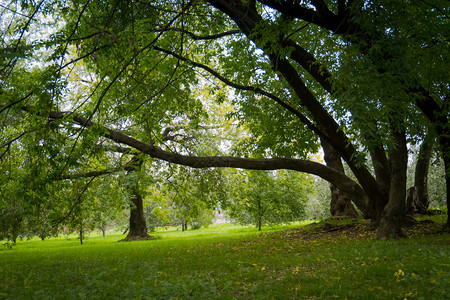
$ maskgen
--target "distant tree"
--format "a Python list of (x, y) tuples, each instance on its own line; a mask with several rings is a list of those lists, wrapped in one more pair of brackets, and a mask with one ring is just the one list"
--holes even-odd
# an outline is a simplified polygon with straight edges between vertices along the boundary
[(172, 216), (171, 219), (175, 219), (177, 224), (181, 224), (183, 232), (188, 229), (188, 223), (193, 228), (197, 228), (211, 224), (213, 217), (213, 209), (217, 204), (217, 191), (215, 188), (219, 179), (221, 178), (221, 174), (220, 170), (212, 170), (208, 169), (202, 170), (195, 170), (180, 166), (170, 166), (168, 173), (170, 177), (165, 179), (160, 182), (160, 188), (162, 192), (159, 197), (160, 201), (163, 201), (162, 206), (171, 211)]
[(310, 190), (310, 183), (307, 178), (299, 176), (293, 173), (280, 171), (276, 172), (252, 171), (246, 171), (244, 172), (230, 173), (229, 194), (230, 199), (227, 203), (227, 213), (230, 219), (242, 224), (254, 224), (260, 232), (262, 226), (266, 224), (274, 224), (287, 223), (304, 218), (305, 206), (307, 194)]

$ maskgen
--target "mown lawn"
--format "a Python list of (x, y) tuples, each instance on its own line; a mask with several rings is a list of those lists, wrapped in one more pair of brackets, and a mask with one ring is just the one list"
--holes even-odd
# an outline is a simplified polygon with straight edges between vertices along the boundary
[(82, 246), (77, 239), (58, 238), (44, 241), (36, 240), (20, 242), (11, 250), (0, 248), (0, 298), (9, 299), (223, 299), (334, 299), (450, 299), (450, 234), (436, 233), (440, 226), (430, 223), (424, 223), (409, 230), (409, 238), (393, 241), (377, 241), (372, 238), (374, 233), (365, 224), (310, 225), (301, 229), (290, 227), (274, 227), (259, 233), (253, 228), (223, 225), (192, 231), (157, 231), (155, 240), (132, 242), (116, 242), (124, 236), (118, 235), (88, 237)]

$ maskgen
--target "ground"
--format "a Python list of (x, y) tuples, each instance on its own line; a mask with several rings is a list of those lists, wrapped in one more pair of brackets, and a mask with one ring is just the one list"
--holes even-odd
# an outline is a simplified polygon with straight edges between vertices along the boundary
[(413, 226), (406, 228), (407, 238), (380, 241), (375, 239), (376, 232), (367, 221), (328, 220), (308, 225), (298, 223), (284, 226), (265, 227), (260, 234), (255, 227), (243, 227), (230, 224), (216, 224), (204, 229), (183, 231), (175, 229), (155, 231), (151, 240), (117, 243), (124, 238), (121, 232), (87, 236), (82, 246), (76, 236), (54, 238), (43, 241), (39, 239), (20, 241), (12, 249), (0, 248), (0, 299), (331, 299), (446, 299), (450, 293), (450, 234), (439, 232), (446, 219), (434, 216), (427, 218), (418, 218), (419, 222)]

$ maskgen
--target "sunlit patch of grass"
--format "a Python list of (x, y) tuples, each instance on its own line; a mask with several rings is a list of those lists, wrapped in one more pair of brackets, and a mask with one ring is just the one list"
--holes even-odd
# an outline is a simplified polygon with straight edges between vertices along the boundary
[(124, 236), (113, 235), (105, 237), (89, 235), (82, 246), (75, 237), (21, 242), (12, 250), (0, 250), (0, 298), (15, 299), (85, 299), (133, 299), (137, 298), (162, 299), (176, 298), (183, 299), (231, 299), (235, 298), (284, 299), (336, 298), (373, 299), (413, 298), (418, 299), (445, 299), (450, 293), (450, 249), (450, 234), (419, 235), (396, 241), (380, 241), (347, 233), (329, 232), (319, 226), (308, 233), (285, 226), (267, 229), (260, 233), (254, 228), (226, 224), (203, 229), (184, 232), (174, 229), (157, 231), (153, 234), (160, 239), (125, 243), (116, 243)]

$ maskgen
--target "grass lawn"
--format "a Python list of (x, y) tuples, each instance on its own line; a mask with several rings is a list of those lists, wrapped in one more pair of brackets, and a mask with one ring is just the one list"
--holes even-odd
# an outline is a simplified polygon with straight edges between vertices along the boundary
[[(46, 241), (34, 240), (20, 242), (11, 250), (0, 247), (0, 299), (235, 299), (326, 299), (331, 298), (346, 299), (450, 299), (450, 234), (435, 234), (440, 225), (424, 222), (408, 230), (409, 238), (393, 241), (379, 241), (373, 239), (374, 232), (365, 224), (320, 224), (304, 226), (296, 225), (267, 228), (260, 233), (254, 228), (235, 226), (227, 224), (216, 225), (209, 228), (184, 232), (173, 230), (162, 230), (154, 233), (155, 240), (131, 242), (116, 242), (124, 237), (118, 234), (105, 237), (90, 235), (81, 246), (76, 238), (54, 238)], [(433, 219), (443, 223), (444, 218), (437, 216)]]

